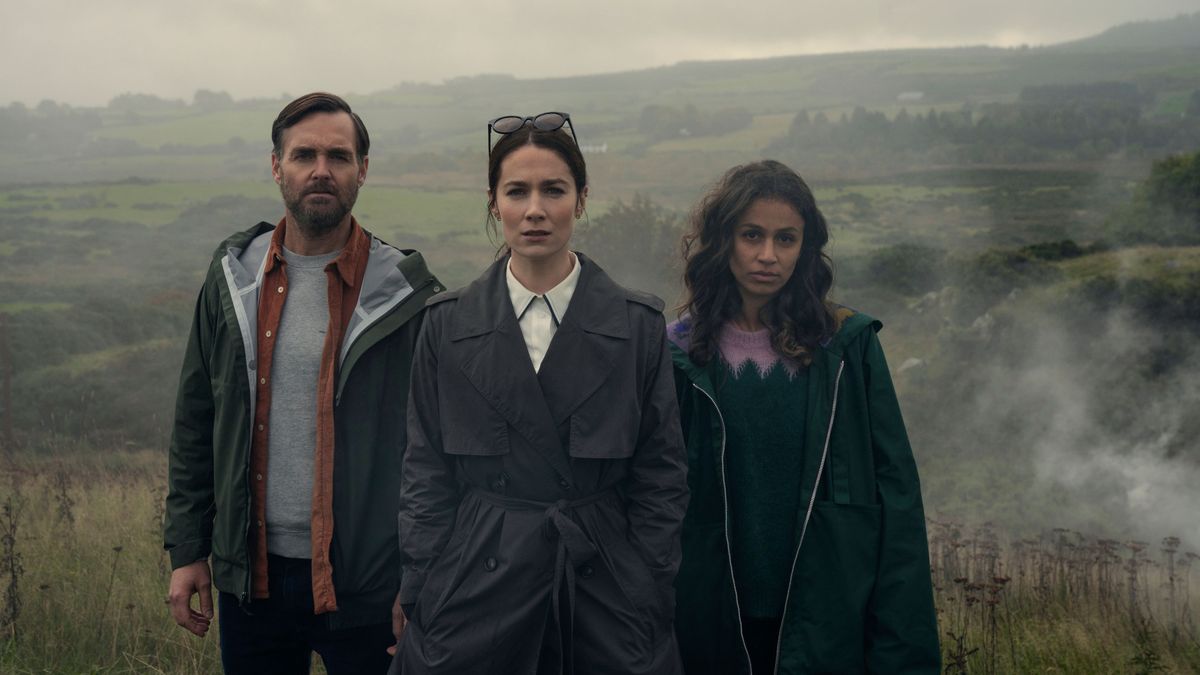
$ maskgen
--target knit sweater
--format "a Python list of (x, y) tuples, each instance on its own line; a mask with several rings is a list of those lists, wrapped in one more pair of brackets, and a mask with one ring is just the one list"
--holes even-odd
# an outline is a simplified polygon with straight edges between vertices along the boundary
[(769, 330), (746, 332), (726, 323), (718, 338), (721, 374), (716, 378), (718, 402), (725, 422), (728, 484), (730, 496), (732, 561), (742, 614), (751, 617), (781, 617), (795, 544), (796, 515), (798, 511), (807, 391), (807, 370), (771, 349)]

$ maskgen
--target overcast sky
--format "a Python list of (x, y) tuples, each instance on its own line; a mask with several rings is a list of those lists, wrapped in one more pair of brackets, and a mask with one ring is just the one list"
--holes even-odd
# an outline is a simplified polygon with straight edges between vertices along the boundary
[(506, 73), (528, 78), (629, 70), (689, 61), (927, 46), (1047, 44), (1091, 35), (1119, 23), (1168, 17), (1200, 10), (1200, 0), (741, 0), (603, 0), (345, 0), (0, 0), (0, 105), (16, 100), (32, 105), (45, 98), (77, 105), (102, 105), (124, 91), (189, 100), (197, 89), (225, 90), (238, 99), (326, 89), (340, 93), (369, 93), (406, 81), (440, 82), (445, 78), (482, 73)]

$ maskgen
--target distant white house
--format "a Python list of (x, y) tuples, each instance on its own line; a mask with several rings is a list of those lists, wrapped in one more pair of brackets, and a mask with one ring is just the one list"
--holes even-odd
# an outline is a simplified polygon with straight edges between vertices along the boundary
[(916, 102), (921, 101), (924, 97), (924, 92), (918, 91), (907, 91), (905, 92), (901, 92), (897, 97), (898, 102)]
[(606, 142), (602, 144), (585, 144), (579, 146), (581, 152), (585, 154), (606, 154), (608, 147)]

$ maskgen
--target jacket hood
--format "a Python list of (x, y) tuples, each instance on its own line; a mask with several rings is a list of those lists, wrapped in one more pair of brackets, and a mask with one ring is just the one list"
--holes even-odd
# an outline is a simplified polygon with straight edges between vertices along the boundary
[[(836, 326), (834, 334), (826, 338), (818, 347), (818, 351), (824, 351), (840, 356), (845, 347), (869, 327), (878, 332), (883, 327), (881, 322), (866, 314), (842, 305), (832, 305)], [(667, 336), (672, 355), (673, 365), (694, 382), (706, 381), (708, 376), (706, 367), (695, 363), (689, 355), (692, 322), (690, 315), (685, 315), (667, 325)]]
[[(420, 252), (395, 248), (362, 228), (369, 241), (368, 258), (355, 310), (347, 326), (340, 353), (337, 392), (339, 397), (353, 365), (365, 350), (418, 314), (429, 296), (442, 290), (440, 283), (429, 271)], [(221, 242), (214, 253), (210, 271), (223, 281), (232, 323), (241, 329), (243, 346), (247, 359), (249, 385), (253, 391), (255, 380), (258, 288), (261, 283), (275, 225), (267, 222), (261, 222), (246, 230), (235, 233)], [(407, 311), (392, 311), (402, 304), (410, 305)], [(405, 303), (409, 298), (416, 296), (417, 302)]]
[(219, 266), (222, 259), (229, 255), (236, 257), (252, 243), (259, 235), (275, 230), (275, 224), (263, 221), (247, 229), (233, 233), (221, 242), (213, 252), (212, 262)]

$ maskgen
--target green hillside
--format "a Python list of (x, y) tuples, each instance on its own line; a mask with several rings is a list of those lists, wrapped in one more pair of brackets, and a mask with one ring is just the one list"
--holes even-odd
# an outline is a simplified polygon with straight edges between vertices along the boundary
[[(1060, 302), (1093, 304), (1097, 308), (1189, 308), (1195, 250), (1133, 246), (1195, 243), (1189, 223), (1147, 207), (1159, 193), (1140, 186), (1160, 157), (1200, 150), (1200, 51), (1171, 37), (1193, 26), (1193, 16), (1136, 26), (1137, 36), (1158, 35), (1163, 49), (1108, 49), (1100, 35), (1089, 52), (1064, 47), (907, 50), (681, 64), (629, 72), (531, 81), (496, 74), (390, 88), (352, 98), (373, 139), (369, 177), (356, 211), (366, 226), (395, 244), (420, 249), (449, 286), (466, 283), (496, 251), (484, 230), (485, 120), (505, 112), (571, 111), (589, 162), (591, 197), (581, 236), (627, 282), (674, 300), (679, 294), (675, 260), (680, 227), (703, 191), (728, 166), (766, 155), (790, 162), (810, 181), (829, 220), (839, 299), (885, 318), (897, 361), (920, 360), (971, 331), (962, 327), (1017, 306), (1023, 312)], [(268, 128), (284, 100), (235, 100), (219, 92), (201, 91), (188, 103), (143, 94), (120, 94), (105, 108), (76, 108), (50, 103), (0, 108), (0, 310), (8, 314), (15, 367), (13, 426), (22, 443), (33, 446), (66, 436), (83, 443), (119, 441), (158, 448), (169, 413), (172, 373), (197, 283), (214, 245), (232, 230), (281, 216), (276, 186), (269, 180)], [(1053, 260), (1031, 248), (1069, 240), (1081, 253)], [(898, 380), (906, 392), (920, 392), (927, 382), (913, 369)], [(938, 385), (961, 361), (929, 368)], [(81, 391), (96, 403), (75, 405)]]
[(1200, 12), (1187, 15), (1180, 15), (1172, 19), (1153, 21), (1132, 22), (1113, 27), (1097, 35), (1059, 45), (1056, 48), (1066, 51), (1153, 50), (1168, 48), (1193, 48), (1200, 47)]
[[(479, 166), (485, 151), (484, 121), (505, 111), (569, 110), (575, 117), (581, 142), (626, 157), (648, 151), (711, 154), (714, 162), (753, 156), (771, 147), (797, 112), (822, 113), (835, 120), (859, 106), (893, 117), (900, 112), (955, 111), (1017, 101), (1025, 88), (1102, 82), (1132, 84), (1146, 113), (1179, 114), (1187, 110), (1189, 95), (1200, 88), (1199, 13), (1166, 21), (1120, 26), (1088, 40), (1048, 47), (1010, 49), (982, 47), (883, 51), (714, 62), (690, 62), (636, 71), (550, 79), (521, 79), (503, 75), (463, 77), (436, 84), (407, 83), (351, 99), (372, 130), (375, 161), (393, 171), (421, 173), (434, 165)], [(138, 176), (215, 178), (220, 174), (260, 175), (269, 124), (283, 102), (272, 99), (236, 100), (212, 92), (197, 92), (194, 102), (167, 101), (148, 94), (116, 96), (105, 109), (67, 108), (47, 101), (30, 110), (16, 104), (0, 111), (0, 184)], [(696, 111), (702, 117), (741, 110), (751, 122), (742, 128), (696, 134), (695, 129), (677, 128), (675, 140), (646, 133), (645, 117), (654, 107)]]

